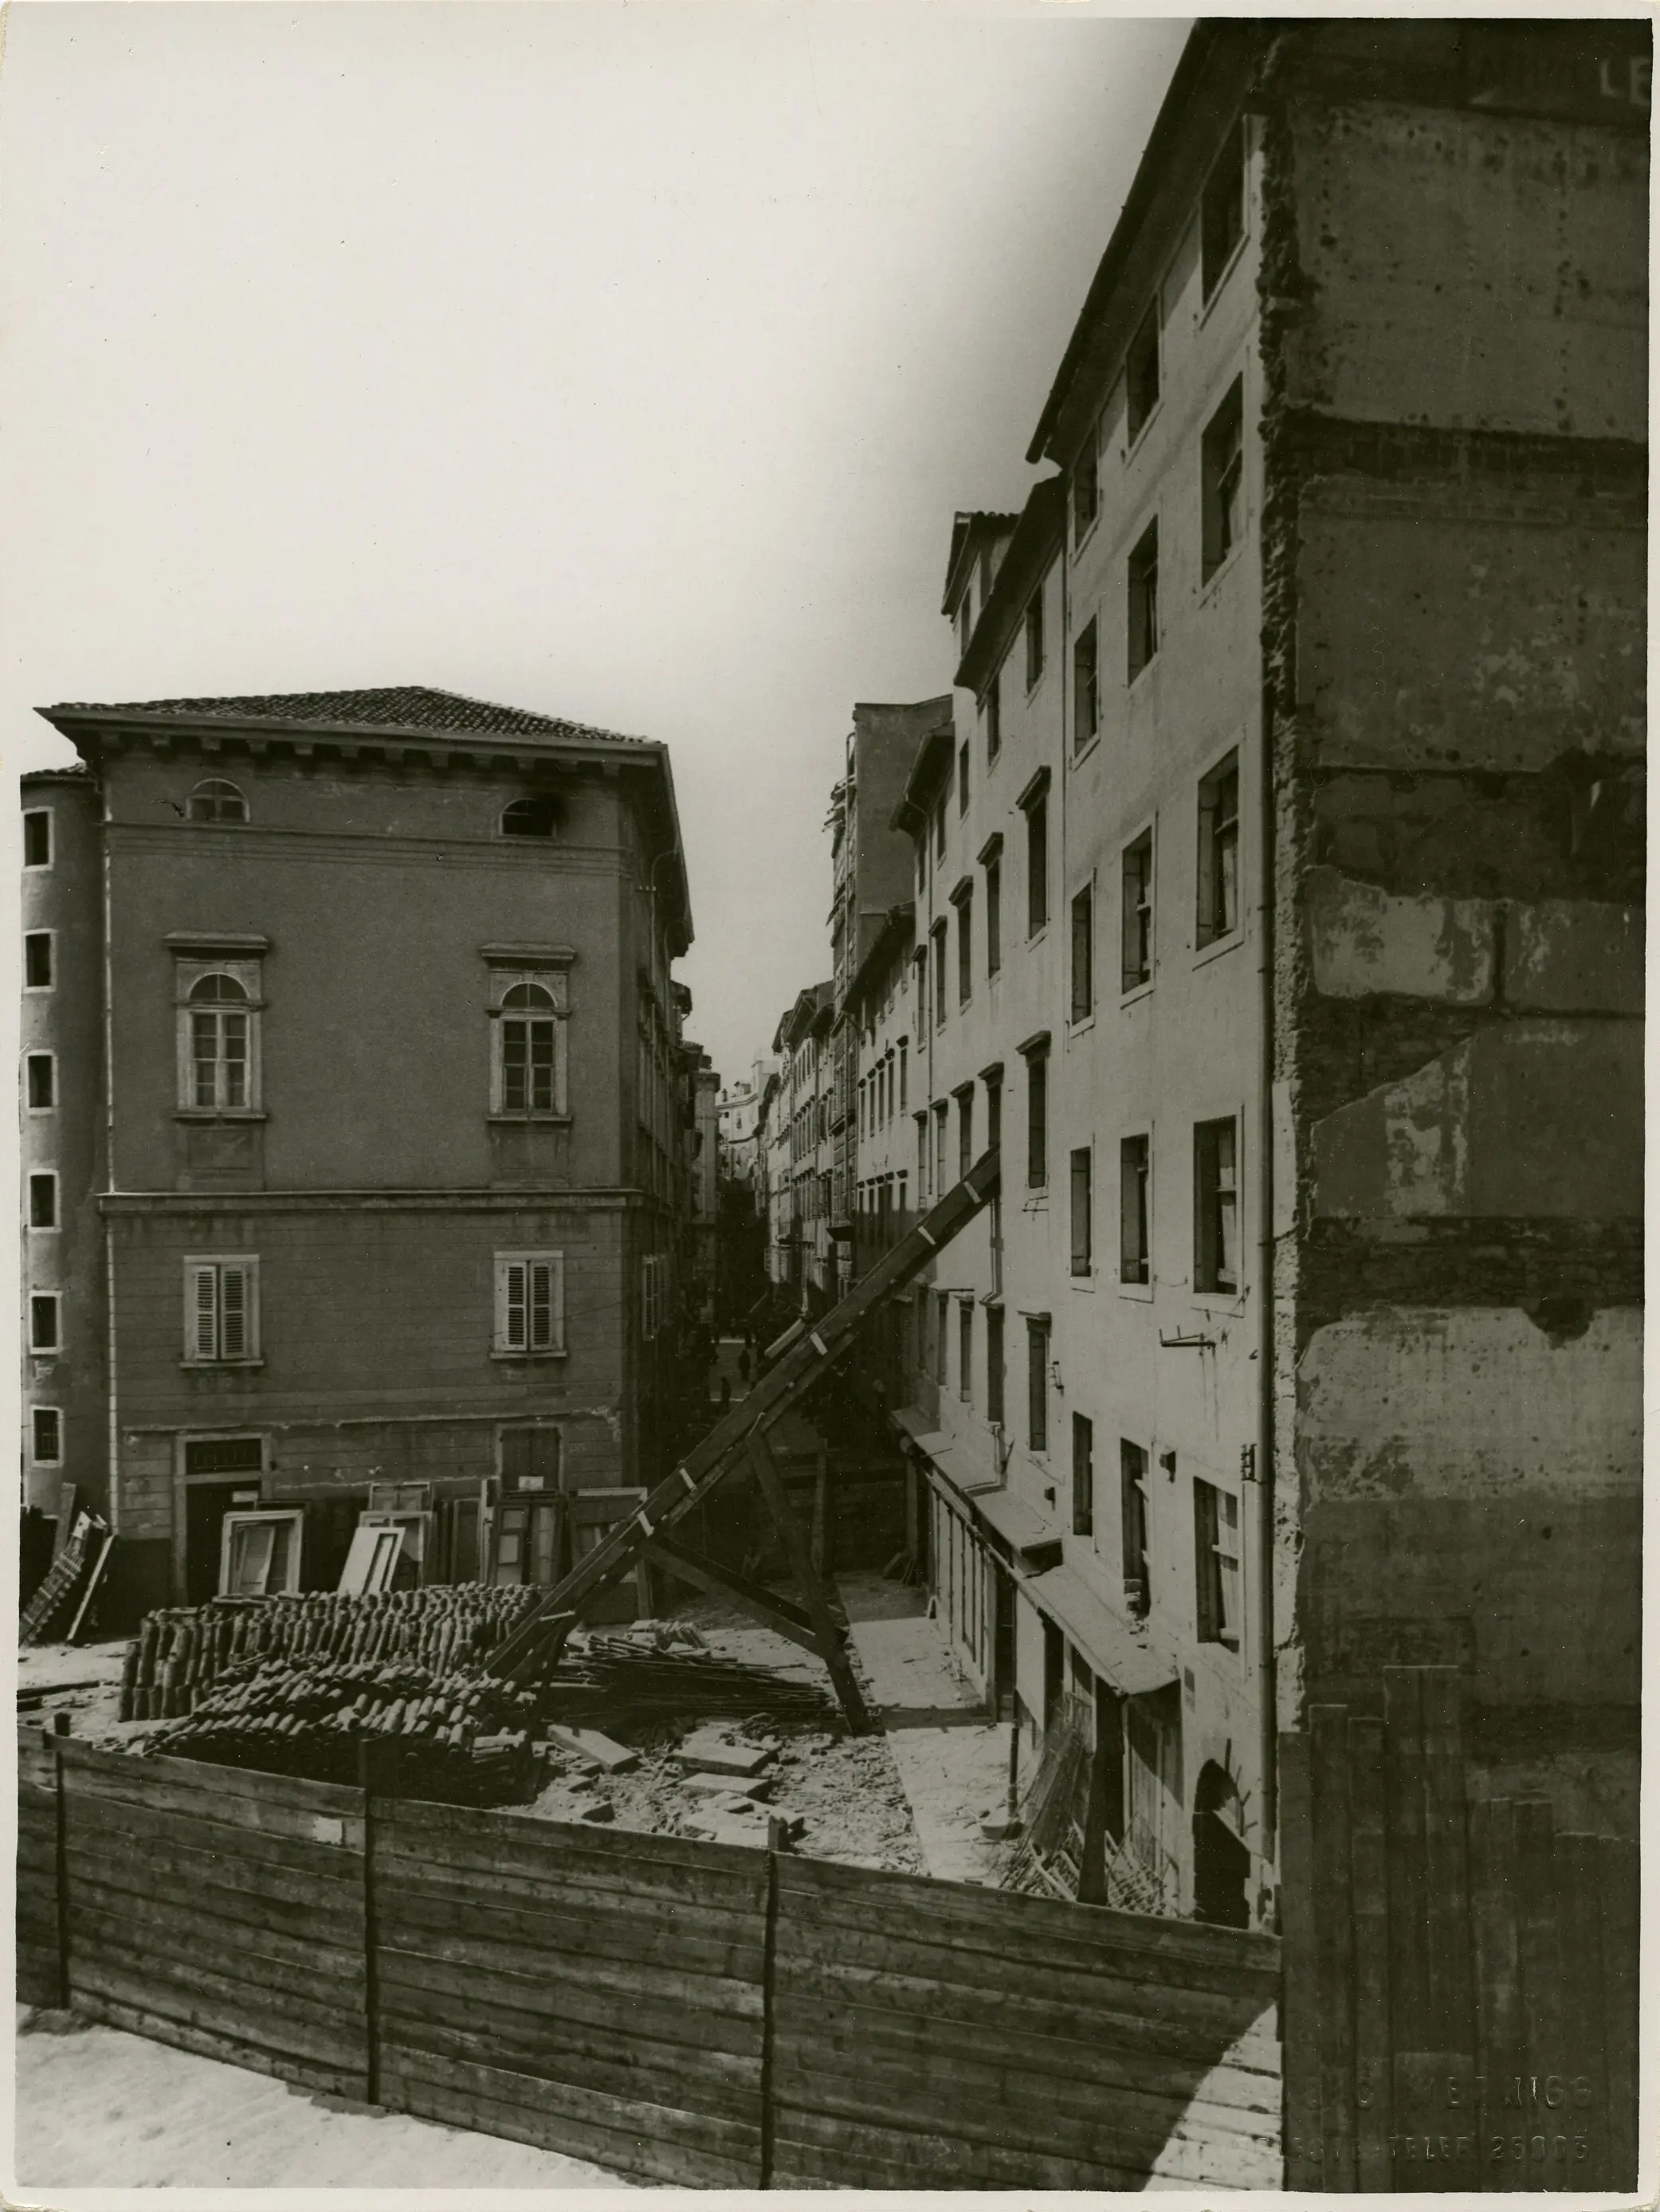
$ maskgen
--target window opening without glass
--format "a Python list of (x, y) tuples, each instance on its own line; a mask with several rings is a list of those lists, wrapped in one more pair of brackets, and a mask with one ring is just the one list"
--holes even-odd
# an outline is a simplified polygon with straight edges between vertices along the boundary
[(1202, 545), (1201, 577), (1206, 581), (1221, 567), (1238, 540), (1242, 524), (1243, 462), (1243, 379), (1237, 377), (1204, 433), (1201, 443)]
[(188, 819), (196, 823), (246, 823), (249, 817), (246, 797), (236, 785), (222, 779), (205, 779), (193, 788), (188, 802)]
[(1147, 527), (1129, 556), (1127, 570), (1128, 680), (1134, 682), (1156, 656), (1158, 647), (1158, 528), (1156, 518)]
[(1202, 1291), (1231, 1294), (1237, 1291), (1237, 1208), (1236, 1121), (1231, 1117), (1196, 1125), (1195, 1132), (1195, 1286)]
[(1198, 793), (1198, 909), (1196, 918), (1197, 943), (1201, 948), (1232, 933), (1239, 925), (1238, 878), (1239, 790), (1237, 751), (1231, 753), (1200, 783)]

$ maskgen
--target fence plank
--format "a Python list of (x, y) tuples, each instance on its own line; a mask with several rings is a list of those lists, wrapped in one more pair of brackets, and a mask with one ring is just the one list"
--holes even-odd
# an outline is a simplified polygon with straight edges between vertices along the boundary
[(1504, 2160), (1492, 2156), (1493, 2142), (1508, 2134), (1503, 2086), (1525, 2071), (1526, 2061), (1517, 1912), (1514, 1808), (1509, 1800), (1477, 1801), (1469, 1810), (1470, 1887), (1481, 2142), (1481, 2187), (1493, 2191), (1514, 2186)]
[(1310, 1743), (1305, 1732), (1283, 1733), (1279, 1739), (1280, 1905), (1284, 1967), (1283, 1986), (1285, 2186), (1292, 2191), (1317, 2191), (1324, 2185), (1324, 2139), (1318, 2027), (1317, 1901), (1315, 1893)]
[(1315, 1895), (1317, 1902), (1318, 2008), (1324, 2148), (1324, 2189), (1351, 2191), (1356, 2185), (1356, 2126), (1353, 2008), (1353, 1960), (1351, 1872), (1352, 1851), (1347, 1707), (1316, 1705), (1309, 1709), (1312, 1791)]
[(1462, 1733), (1460, 1677), (1456, 1668), (1434, 1666), (1420, 1668), (1425, 1826), (1426, 1959), (1428, 2033), (1426, 2048), (1473, 2054), (1469, 1911), (1466, 1852), (1465, 1767)]
[(1638, 2184), (1638, 2124), (1637, 2062), (1639, 2045), (1639, 1852), (1635, 1841), (1599, 1839), (1598, 1852), (1604, 1986), (1602, 2006), (1608, 2093), (1608, 2188), (1633, 2191)]
[(1347, 1723), (1347, 1758), (1351, 1798), (1351, 1863), (1355, 1990), (1356, 2172), (1360, 2190), (1388, 2191), (1395, 2185), (1391, 2152), (1391, 2026), (1389, 2005), (1389, 1948), (1383, 1724), (1380, 1718), (1356, 1716)]
[[(1566, 2119), (1576, 2137), (1572, 2179), (1576, 2189), (1599, 2190), (1614, 2186), (1606, 2178), (1609, 2165), (1608, 2072), (1605, 2049), (1605, 1996), (1597, 1838), (1585, 1834), (1557, 1835), (1554, 1844), (1564, 1985), (1563, 1995), (1565, 2055), (1572, 2063)], [(1585, 2157), (1578, 2156), (1582, 2134)]]
[(1385, 1703), (1389, 1922), (1391, 1950), (1390, 2008), (1392, 2019), (1401, 2023), (1402, 2039), (1412, 2033), (1421, 2038), (1417, 2048), (1434, 2047), (1427, 2034), (1428, 1985), (1425, 1944), (1426, 1925), (1425, 1803), (1419, 1673), (1411, 1668), (1387, 1667), (1383, 1670)]

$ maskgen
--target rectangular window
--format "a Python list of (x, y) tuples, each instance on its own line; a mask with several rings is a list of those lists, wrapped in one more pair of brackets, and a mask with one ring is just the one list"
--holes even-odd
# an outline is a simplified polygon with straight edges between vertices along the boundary
[(1027, 1054), (1027, 1131), (1028, 1136), (1027, 1187), (1038, 1189), (1047, 1185), (1047, 1085), (1048, 1056), (1046, 1048), (1033, 1050)]
[(1042, 791), (1025, 806), (1027, 855), (1028, 933), (1034, 936), (1046, 927), (1048, 917), (1047, 895), (1048, 878), (1047, 793)]
[(935, 807), (933, 817), (934, 842), (935, 860), (943, 859), (946, 851), (946, 839), (949, 789), (948, 785), (946, 791), (942, 793)]
[(1001, 1105), (1003, 1070), (1000, 1065), (985, 1072), (982, 1079), (985, 1086), (987, 1125), (986, 1145), (988, 1149), (1000, 1148), (1001, 1137)]
[(31, 1351), (40, 1352), (55, 1352), (60, 1348), (59, 1298), (57, 1293), (33, 1294), (29, 1299)]
[(1134, 1613), (1145, 1613), (1150, 1602), (1150, 1569), (1148, 1495), (1149, 1455), (1146, 1449), (1121, 1438), (1121, 1486), (1123, 1580), (1126, 1601)]
[(1092, 1271), (1092, 1182), (1091, 1149), (1087, 1146), (1073, 1150), (1070, 1158), (1071, 1273), (1073, 1277), (1087, 1277)]
[(958, 1178), (967, 1176), (974, 1163), (973, 1136), (973, 1110), (974, 1097), (972, 1086), (965, 1086), (956, 1094), (958, 1110)]
[(1028, 1446), (1035, 1453), (1048, 1451), (1047, 1401), (1049, 1323), (1047, 1317), (1029, 1317), (1027, 1322), (1028, 1369)]
[(1238, 1498), (1197, 1479), (1194, 1484), (1196, 1585), (1196, 1622), (1199, 1641), (1219, 1643), (1237, 1648), (1240, 1638)]
[(1120, 1282), (1145, 1285), (1150, 1279), (1149, 1208), (1150, 1166), (1150, 1138), (1145, 1134), (1122, 1139), (1120, 1150), (1120, 1221), (1121, 1230)]
[(1202, 295), (1207, 301), (1233, 257), (1244, 229), (1244, 148), (1243, 123), (1235, 124), (1204, 185), (1201, 202), (1201, 241)]
[(907, 1110), (908, 1079), (908, 1040), (902, 1038), (898, 1045), (898, 1108), (901, 1112)]
[(1238, 1289), (1236, 1124), (1232, 1117), (1195, 1125), (1195, 1289), (1232, 1295)]
[(966, 815), (969, 806), (970, 787), (970, 747), (966, 739), (959, 749), (958, 763), (958, 810), (960, 816)]
[(958, 987), (959, 1005), (965, 1005), (971, 996), (972, 972), (971, 892), (965, 889), (958, 895), (954, 901), (957, 915)]
[(1237, 377), (1204, 433), (1201, 443), (1201, 477), (1202, 526), (1201, 578), (1206, 580), (1219, 568), (1238, 540), (1242, 521), (1243, 459), (1243, 379)]
[(57, 1466), (62, 1462), (62, 1417), (58, 1408), (37, 1407), (32, 1412), (32, 1459), (36, 1467)]
[(500, 1019), (502, 1063), (502, 1111), (509, 1114), (552, 1114), (556, 1109), (556, 1033), (554, 1018), (505, 1014)]
[(1000, 667), (992, 677), (982, 702), (985, 724), (987, 759), (988, 763), (995, 759), (1000, 750), (1002, 740), (1000, 706)]
[(1075, 1023), (1087, 1018), (1093, 1012), (1093, 882), (1076, 893), (1072, 902), (1070, 1004), (1070, 1019)]
[(213, 1009), (192, 1011), (190, 1017), (190, 1044), (192, 1076), (190, 1103), (198, 1109), (243, 1109), (248, 1105), (248, 1018), (247, 1013)]
[(648, 1342), (656, 1338), (663, 1324), (666, 1263), (663, 1255), (647, 1255), (642, 1258), (642, 1336)]
[(1076, 1413), (1072, 1418), (1072, 1489), (1073, 1534), (1089, 1537), (1094, 1533), (1093, 1470), (1092, 1455), (1093, 1421)]
[(1043, 674), (1045, 657), (1043, 587), (1041, 584), (1026, 606), (1025, 617), (1025, 679), (1028, 690), (1035, 687)]
[(1128, 680), (1133, 683), (1157, 654), (1158, 645), (1158, 530), (1156, 518), (1149, 526), (1128, 556), (1127, 575), (1128, 653)]
[(23, 866), (29, 868), (50, 866), (52, 860), (52, 817), (49, 810), (27, 811), (22, 817), (23, 836)]
[(1094, 522), (1099, 507), (1099, 423), (1092, 425), (1073, 463), (1072, 478), (1072, 514), (1074, 545), (1081, 543)]
[(1149, 829), (1123, 850), (1122, 866), (1121, 986), (1126, 992), (1151, 981), (1152, 951), (1152, 833)]
[(1000, 968), (1000, 856), (987, 860), (985, 866), (985, 890), (986, 908), (985, 924), (987, 973), (988, 977), (996, 975)]
[(927, 1119), (926, 1114), (919, 1113), (915, 1116), (917, 1144), (917, 1189), (920, 1201), (926, 1201), (929, 1194)]
[(1092, 617), (1075, 638), (1073, 648), (1073, 725), (1074, 752), (1081, 752), (1097, 735), (1099, 726), (1098, 624)]
[(917, 949), (915, 962), (916, 984), (917, 1024), (920, 1031), (925, 1031), (927, 1026), (929, 998), (928, 990), (928, 947), (924, 945)]
[(947, 1387), (949, 1380), (949, 1297), (942, 1291), (936, 1296), (935, 1333), (937, 1356), (937, 1380), (942, 1388)]
[(27, 1105), (30, 1110), (40, 1111), (52, 1109), (55, 1103), (55, 1057), (50, 1053), (29, 1053), (26, 1060), (26, 1091)]
[(44, 989), (51, 988), (53, 981), (53, 944), (52, 932), (29, 932), (24, 936), (24, 974), (26, 988)]
[(958, 1395), (964, 1401), (972, 1402), (972, 1359), (974, 1308), (972, 1300), (964, 1298), (958, 1303)]
[(1127, 430), (1129, 441), (1134, 443), (1158, 404), (1160, 388), (1160, 322), (1158, 297), (1154, 297), (1131, 340), (1125, 366)]
[(32, 1229), (50, 1230), (58, 1226), (58, 1176), (54, 1171), (32, 1172), (28, 1178), (29, 1225)]
[(947, 1011), (947, 991), (946, 949), (947, 924), (942, 920), (934, 925), (932, 933), (933, 950), (934, 979), (934, 1018), (937, 1026), (945, 1024)]
[(495, 1255), (496, 1298), (494, 1350), (500, 1354), (525, 1357), (559, 1355), (564, 1352), (563, 1255), (556, 1252), (511, 1252)]
[(1237, 751), (1231, 754), (1199, 784), (1196, 942), (1201, 948), (1233, 933), (1239, 926), (1238, 844), (1239, 780)]
[(950, 1187), (948, 1178), (948, 1145), (947, 1125), (948, 1107), (944, 1101), (934, 1107), (935, 1121), (935, 1170), (937, 1192), (942, 1196)]
[(185, 1358), (192, 1364), (248, 1361), (259, 1357), (258, 1261), (250, 1255), (226, 1258), (192, 1258), (185, 1261)]
[(500, 1474), (506, 1488), (552, 1492), (558, 1488), (561, 1450), (561, 1430), (550, 1423), (502, 1426), (497, 1431)]
[(1000, 1427), (1005, 1419), (1004, 1316), (1002, 1307), (993, 1305), (986, 1308), (987, 1335), (987, 1418), (992, 1425)]

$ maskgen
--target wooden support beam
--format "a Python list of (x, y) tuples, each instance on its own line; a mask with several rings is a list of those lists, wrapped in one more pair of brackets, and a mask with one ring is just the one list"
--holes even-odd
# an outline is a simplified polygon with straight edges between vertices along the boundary
[(842, 1623), (836, 1618), (825, 1586), (814, 1569), (809, 1542), (791, 1510), (765, 1430), (757, 1427), (749, 1439), (748, 1455), (768, 1507), (783, 1544), (796, 1582), (818, 1632), (818, 1651), (829, 1670), (850, 1729), (854, 1735), (874, 1733), (875, 1725), (866, 1708), (844, 1644)]
[(819, 1633), (809, 1613), (787, 1598), (688, 1552), (666, 1539), (656, 1539), (646, 1547), (644, 1557), (671, 1574), (713, 1595), (723, 1597), (770, 1629), (818, 1656)]

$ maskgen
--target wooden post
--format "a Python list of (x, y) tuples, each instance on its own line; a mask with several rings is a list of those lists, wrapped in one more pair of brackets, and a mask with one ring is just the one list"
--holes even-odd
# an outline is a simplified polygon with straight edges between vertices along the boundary
[(766, 1432), (757, 1427), (749, 1440), (749, 1456), (761, 1490), (786, 1551), (794, 1575), (818, 1637), (818, 1653), (827, 1668), (853, 1734), (873, 1733), (874, 1728), (844, 1647), (840, 1626), (831, 1608), (825, 1588), (814, 1571), (807, 1543), (787, 1502)]
[(1347, 1707), (1333, 1705), (1309, 1708), (1311, 1763), (1322, 2099), (1324, 2130), (1324, 2190), (1350, 2191), (1356, 2188), (1354, 2038), (1353, 2015), (1354, 1961), (1352, 1891), (1352, 1847)]
[(1320, 2059), (1317, 1920), (1312, 1840), (1310, 1741), (1306, 1733), (1282, 1734), (1279, 1740), (1280, 1856), (1280, 1902), (1283, 1966), (1283, 2127), (1286, 2189), (1295, 2191), (1319, 2191), (1324, 2188), (1323, 2124)]
[(1077, 1899), (1080, 1905), (1104, 1905), (1107, 1903), (1105, 1856), (1109, 1747), (1104, 1741), (1097, 1741), (1091, 1759), (1085, 1813), (1083, 1826)]
[(1351, 1797), (1351, 1840), (1355, 1988), (1355, 2072), (1357, 2106), (1357, 2174), (1361, 2191), (1385, 2191), (1397, 2186), (1390, 2147), (1392, 2104), (1391, 2026), (1389, 1999), (1389, 1951), (1383, 1723), (1381, 1718), (1357, 1716), (1348, 1723), (1348, 1763)]
[(375, 1903), (374, 1788), (377, 1776), (376, 1742), (365, 1736), (357, 1742), (357, 1785), (362, 1796), (363, 1854), (363, 1927), (366, 2100), (370, 2106), (380, 2103), (380, 2056), (377, 1917)]

